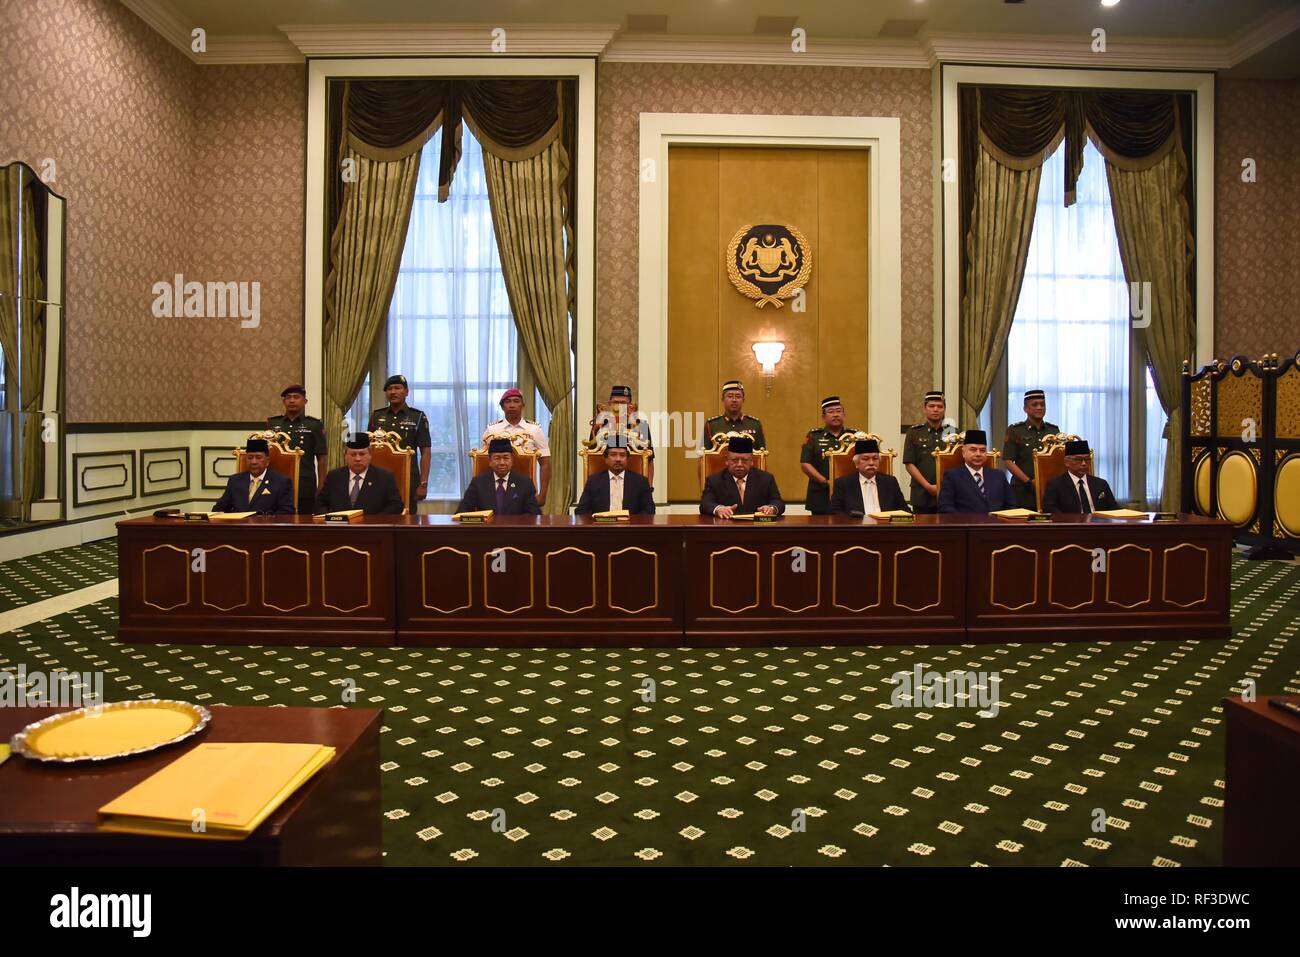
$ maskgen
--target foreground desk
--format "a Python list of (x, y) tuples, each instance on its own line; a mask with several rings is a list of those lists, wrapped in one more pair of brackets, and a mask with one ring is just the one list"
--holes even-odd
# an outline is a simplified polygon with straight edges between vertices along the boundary
[[(1049, 524), (1029, 525), (982, 516), (920, 516), (913, 525), (891, 525), (837, 516), (793, 516), (761, 526), (689, 515), (659, 515), (610, 525), (569, 517), (512, 517), (465, 526), (442, 516), (370, 517), (359, 523), (324, 526), (299, 517), (251, 519), (240, 523), (192, 523), (140, 518), (119, 523), (121, 638), (130, 641), (325, 644), (601, 645), (605, 646), (973, 642), (1124, 638), (1228, 638), (1231, 525), (1193, 515), (1171, 524), (1069, 515)], [(204, 571), (195, 571), (195, 555), (205, 556)]]
[(1226, 727), (1223, 862), (1225, 866), (1300, 866), (1300, 829), (1296, 824), (1297, 791), (1300, 787), (1300, 718), (1268, 705), (1267, 699), (1274, 696), (1300, 704), (1300, 695), (1260, 695), (1251, 703), (1236, 697), (1222, 700)]
[[(186, 742), (146, 754), (97, 764), (48, 765), (13, 756), (0, 766), (0, 860), (9, 865), (72, 866), (279, 865), (380, 865), (382, 856), (379, 750), (380, 709), (360, 709), (223, 707), (213, 707), (210, 727)], [(202, 742), (280, 742), (326, 744), (338, 749), (334, 759), (288, 799), (245, 840), (232, 841), (134, 835), (99, 831), (96, 810)], [(67, 708), (0, 708), (0, 738), (7, 740), (27, 724)]]

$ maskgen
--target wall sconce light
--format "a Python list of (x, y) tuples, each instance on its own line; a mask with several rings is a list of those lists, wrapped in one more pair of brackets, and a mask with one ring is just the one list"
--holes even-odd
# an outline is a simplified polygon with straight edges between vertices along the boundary
[(761, 368), (764, 381), (766, 394), (770, 396), (775, 372), (775, 368), (781, 359), (785, 348), (785, 343), (778, 341), (753, 342), (752, 347), (755, 357)]

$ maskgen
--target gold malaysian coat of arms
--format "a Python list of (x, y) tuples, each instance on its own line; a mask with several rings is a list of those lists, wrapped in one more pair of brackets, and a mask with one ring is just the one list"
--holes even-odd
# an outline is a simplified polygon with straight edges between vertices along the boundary
[(726, 254), (728, 276), (738, 291), (755, 301), (759, 309), (771, 302), (779, 309), (783, 304), (782, 300), (791, 298), (809, 281), (812, 265), (812, 249), (804, 236), (795, 226), (776, 224), (743, 225), (731, 239)]

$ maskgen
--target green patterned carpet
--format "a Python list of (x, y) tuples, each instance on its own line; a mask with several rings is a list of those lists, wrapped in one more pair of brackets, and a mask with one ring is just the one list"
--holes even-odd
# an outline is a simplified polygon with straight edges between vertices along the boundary
[[(0, 668), (104, 670), (109, 699), (160, 696), (234, 705), (337, 706), (354, 682), (356, 705), (387, 708), (382, 740), (386, 863), (434, 865), (667, 864), (1204, 865), (1221, 862), (1223, 739), (1219, 700), (1253, 677), (1261, 694), (1300, 690), (1300, 566), (1234, 561), (1234, 638), (1226, 642), (1127, 642), (914, 648), (510, 650), (129, 647), (114, 642), (116, 601), (102, 602), (0, 637)], [(1003, 708), (984, 719), (970, 709), (890, 707), (891, 675), (920, 663), (933, 670), (997, 671)]]
[(0, 562), (0, 613), (117, 578), (116, 539), (106, 539), (89, 544), (50, 551), (31, 557)]

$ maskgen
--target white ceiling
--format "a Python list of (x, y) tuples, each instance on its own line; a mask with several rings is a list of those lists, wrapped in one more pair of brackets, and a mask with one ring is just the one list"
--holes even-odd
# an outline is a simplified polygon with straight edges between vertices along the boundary
[[(822, 61), (917, 66), (940, 59), (1093, 65), (1087, 47), (1094, 28), (1103, 28), (1114, 52), (1110, 66), (1223, 70), (1242, 76), (1300, 77), (1300, 0), (1121, 0), (1115, 7), (1102, 7), (1100, 0), (855, 0), (121, 0), (186, 52), (191, 29), (201, 26), (209, 38), (208, 62), (282, 62), (306, 55), (349, 55), (368, 51), (366, 43), (376, 42), (374, 53), (464, 53), (467, 40), (496, 26), (530, 29), (540, 45), (523, 52), (598, 52), (610, 59), (672, 59), (768, 62), (763, 51), (781, 43), (789, 28), (778, 23), (776, 36), (755, 38), (758, 18), (787, 18), (806, 31), (808, 51), (833, 51)], [(629, 29), (629, 17), (658, 19), (667, 29), (650, 33)], [(573, 49), (565, 51), (565, 35), (573, 36)]]

